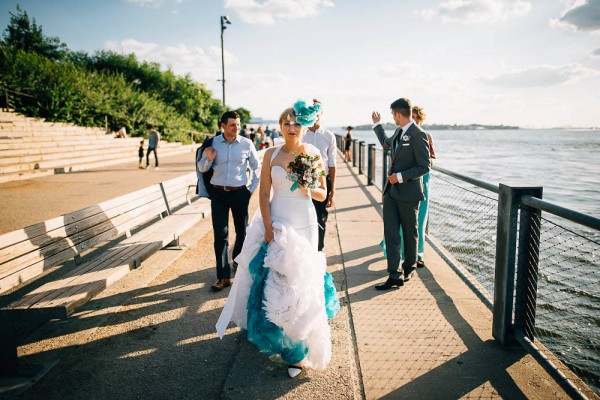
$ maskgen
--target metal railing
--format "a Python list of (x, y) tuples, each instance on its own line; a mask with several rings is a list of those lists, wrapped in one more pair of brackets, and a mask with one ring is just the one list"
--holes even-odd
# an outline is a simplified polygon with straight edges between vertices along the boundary
[[(600, 276), (598, 271), (600, 255), (600, 219), (541, 200), (543, 187), (513, 187), (501, 184), (495, 185), (436, 166), (430, 172), (430, 198), (427, 237), (429, 243), (475, 292), (493, 313), (492, 333), (495, 339), (504, 346), (520, 346), (527, 350), (573, 398), (587, 398), (566, 376), (568, 368), (581, 378), (596, 392), (600, 390)], [(385, 183), (389, 160), (387, 152), (370, 148), (367, 154), (368, 184), (372, 184), (373, 170), (379, 158), (382, 188)], [(365, 160), (359, 155), (358, 162), (359, 173), (363, 172)], [(343, 142), (338, 141), (342, 151)]]

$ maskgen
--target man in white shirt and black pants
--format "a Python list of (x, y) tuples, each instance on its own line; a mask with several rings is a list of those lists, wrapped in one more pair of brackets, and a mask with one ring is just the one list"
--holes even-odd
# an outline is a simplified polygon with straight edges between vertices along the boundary
[[(322, 251), (324, 247), (324, 239), (326, 224), (328, 213), (327, 208), (334, 206), (336, 167), (336, 142), (334, 133), (327, 129), (320, 126), (320, 122), (322, 115), (322, 111), (318, 116), (316, 123), (306, 131), (303, 138), (303, 142), (312, 144), (319, 149), (322, 162), (327, 174), (326, 183), (327, 181), (327, 197), (325, 201), (321, 202), (313, 200), (319, 225), (319, 238), (318, 251)], [(320, 103), (318, 100), (314, 99), (314, 103)]]

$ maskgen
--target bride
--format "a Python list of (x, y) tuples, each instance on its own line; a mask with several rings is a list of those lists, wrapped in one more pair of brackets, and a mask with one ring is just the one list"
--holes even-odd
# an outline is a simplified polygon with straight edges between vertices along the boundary
[(327, 319), (333, 317), (340, 308), (332, 276), (326, 272), (325, 254), (317, 251), (318, 241), (318, 224), (311, 198), (324, 202), (326, 195), (325, 176), (320, 176), (317, 188), (312, 189), (299, 185), (297, 190), (290, 189), (293, 183), (288, 178), (288, 165), (298, 154), (318, 155), (320, 150), (309, 144), (302, 143), (302, 137), (307, 126), (313, 126), (321, 105), (308, 105), (301, 100), (280, 114), (279, 123), (286, 144), (266, 150), (264, 157), (260, 179), (259, 200), (260, 208), (248, 228), (242, 251), (235, 260), (238, 264), (235, 282), (216, 326), (221, 339), (230, 320), (247, 332), (248, 340), (256, 345), (261, 352), (279, 356), (288, 366), (288, 374), (293, 378), (300, 374), (303, 368), (325, 369), (331, 358), (331, 337)]

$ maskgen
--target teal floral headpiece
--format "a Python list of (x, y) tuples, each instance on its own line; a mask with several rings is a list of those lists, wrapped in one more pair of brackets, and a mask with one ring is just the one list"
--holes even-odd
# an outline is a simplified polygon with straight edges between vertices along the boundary
[(317, 120), (318, 115), (321, 111), (321, 104), (317, 103), (317, 104), (308, 105), (305, 100), (298, 100), (293, 106), (296, 116), (296, 120), (301, 126), (308, 127), (313, 126)]

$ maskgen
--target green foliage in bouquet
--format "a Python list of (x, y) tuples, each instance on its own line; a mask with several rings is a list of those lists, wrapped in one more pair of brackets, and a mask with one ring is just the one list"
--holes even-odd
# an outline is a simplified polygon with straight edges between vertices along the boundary
[(320, 160), (320, 155), (311, 156), (306, 154), (300, 154), (295, 157), (295, 159), (288, 164), (288, 173), (287, 178), (293, 183), (289, 190), (294, 191), (301, 186), (311, 189), (317, 188), (318, 186), (319, 177), (327, 175), (326, 173), (322, 168)]

